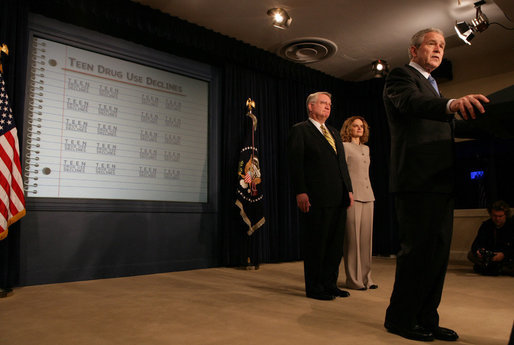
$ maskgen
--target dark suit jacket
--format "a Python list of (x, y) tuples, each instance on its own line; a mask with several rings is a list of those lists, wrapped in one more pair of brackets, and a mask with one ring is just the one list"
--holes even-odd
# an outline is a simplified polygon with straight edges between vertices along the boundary
[(446, 114), (446, 105), (449, 100), (438, 95), (427, 79), (411, 66), (406, 65), (392, 70), (386, 80), (383, 97), (389, 124), (391, 139), (390, 188), (391, 192), (427, 192), (450, 193), (454, 190), (454, 114)]
[(289, 165), (295, 194), (307, 193), (312, 207), (347, 207), (349, 203), (348, 192), (352, 192), (352, 187), (345, 159), (344, 149), (338, 132), (330, 126), (326, 126), (331, 133), (335, 141), (338, 154), (336, 154), (326, 139), (308, 119), (293, 126), (290, 132), (288, 140), (288, 151)]

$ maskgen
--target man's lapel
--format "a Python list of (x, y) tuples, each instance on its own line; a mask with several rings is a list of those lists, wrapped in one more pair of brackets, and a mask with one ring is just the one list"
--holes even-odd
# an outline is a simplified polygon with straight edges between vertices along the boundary
[(438, 97), (442, 97), (442, 95), (437, 93), (437, 92), (434, 88), (430, 83), (427, 78), (426, 78), (417, 70), (413, 67), (409, 65), (406, 65), (412, 73), (414, 75), (418, 78), (420, 82), (423, 86), (423, 90), (421, 91), (426, 91), (426, 90), (430, 91), (433, 95)]

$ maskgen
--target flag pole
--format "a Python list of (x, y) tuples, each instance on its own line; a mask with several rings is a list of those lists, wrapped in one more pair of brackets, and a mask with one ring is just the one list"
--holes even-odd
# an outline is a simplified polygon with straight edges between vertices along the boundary
[[(254, 161), (255, 155), (255, 134), (257, 127), (257, 120), (256, 116), (251, 112), (255, 107), (255, 102), (251, 98), (247, 98), (246, 105), (248, 109), (246, 116), (250, 117), (252, 121), (251, 138), (251, 161)], [(247, 257), (246, 269), (249, 270), (255, 269), (256, 271), (259, 267), (258, 264), (254, 264), (254, 260), (252, 260), (253, 252), (253, 247), (252, 243), (254, 237), (248, 236), (246, 240), (247, 248), (247, 252), (248, 256)], [(252, 182), (250, 188), (251, 186), (252, 191), (256, 191), (255, 186)]]
[(265, 223), (263, 199), (262, 179), (259, 156), (259, 138), (256, 133), (258, 123), (257, 118), (253, 113), (255, 106), (255, 102), (250, 97), (246, 101), (246, 114), (243, 120), (245, 130), (239, 153), (238, 169), (237, 174), (238, 182), (236, 190), (236, 199), (235, 204), (240, 210), (240, 215), (246, 226), (246, 235), (241, 244), (245, 252), (241, 264), (247, 269), (259, 269), (256, 245), (258, 241), (253, 234), (257, 230)]
[[(247, 98), (249, 99), (246, 102), (246, 106), (248, 107), (248, 111), (246, 115), (252, 119), (251, 140), (251, 160), (253, 163), (255, 156), (255, 134), (257, 127), (257, 117), (252, 113), (252, 109), (255, 108), (255, 101), (251, 100), (251, 98)], [(256, 185), (253, 183), (251, 183), (251, 190), (256, 193)]]

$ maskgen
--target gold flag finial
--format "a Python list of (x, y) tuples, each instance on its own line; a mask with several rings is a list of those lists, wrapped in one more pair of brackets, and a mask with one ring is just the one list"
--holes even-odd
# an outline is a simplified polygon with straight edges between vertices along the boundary
[(251, 113), (253, 108), (255, 108), (255, 101), (251, 100), (251, 98), (248, 98), (247, 103), (246, 101), (246, 106), (247, 106), (250, 113)]
[[(3, 44), (2, 44), (0, 52), (0, 61), (3, 53), (5, 53), (7, 56), (9, 53), (8, 47), (5, 43)], [(3, 73), (3, 67), (1, 61), (0, 62), (0, 73)]]
[(252, 113), (252, 109), (255, 108), (255, 101), (251, 100), (251, 98), (248, 98), (246, 105), (248, 108), (248, 112), (246, 115), (250, 117), (252, 120), (252, 124), (253, 124), (252, 128), (255, 133), (257, 125), (257, 120), (256, 116)]

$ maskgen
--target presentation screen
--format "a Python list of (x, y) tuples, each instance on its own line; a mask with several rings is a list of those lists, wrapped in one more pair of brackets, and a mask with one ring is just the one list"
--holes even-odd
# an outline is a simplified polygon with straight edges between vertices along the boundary
[(93, 51), (47, 38), (33, 35), (29, 58), (30, 63), (25, 126), (24, 174), (28, 198), (58, 198), (105, 199), (204, 203), (208, 201), (209, 163), (209, 81)]

